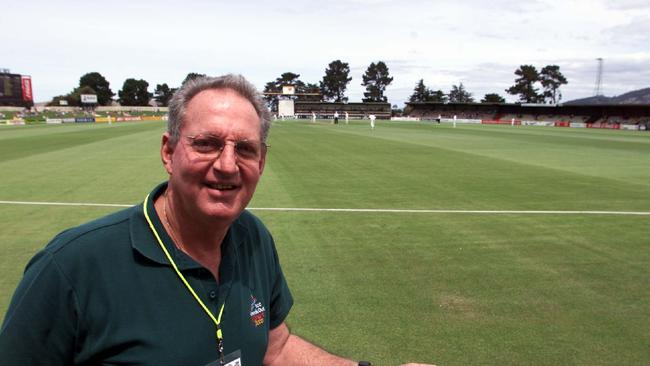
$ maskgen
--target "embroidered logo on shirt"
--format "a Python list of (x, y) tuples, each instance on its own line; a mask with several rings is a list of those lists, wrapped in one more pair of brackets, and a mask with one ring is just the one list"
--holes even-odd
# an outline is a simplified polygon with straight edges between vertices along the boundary
[(265, 319), (265, 308), (262, 303), (258, 301), (253, 295), (251, 295), (250, 304), (250, 315), (252, 323), (257, 327), (263, 326)]

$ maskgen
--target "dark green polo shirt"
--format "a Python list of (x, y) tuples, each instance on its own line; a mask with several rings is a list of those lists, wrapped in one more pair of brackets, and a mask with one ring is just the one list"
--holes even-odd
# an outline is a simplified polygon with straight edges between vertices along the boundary
[[(145, 219), (141, 204), (61, 233), (30, 261), (14, 295), (0, 332), (0, 365), (174, 365), (203, 366), (218, 359), (214, 324), (197, 303), (169, 264)], [(267, 346), (269, 330), (281, 324), (289, 313), (293, 300), (282, 272), (272, 237), (258, 218), (246, 211), (232, 224), (222, 245), (223, 258), (220, 267), (220, 284), (216, 281), (209, 271), (174, 246), (153, 208), (153, 199), (166, 188), (164, 183), (152, 192), (146, 209), (157, 231), (187, 280), (216, 317), (220, 306), (225, 303), (222, 320), (225, 354), (241, 349), (243, 366), (261, 365)]]

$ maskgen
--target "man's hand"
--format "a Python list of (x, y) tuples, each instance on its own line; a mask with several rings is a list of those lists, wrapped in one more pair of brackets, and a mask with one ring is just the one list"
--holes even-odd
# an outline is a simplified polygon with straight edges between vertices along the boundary
[(356, 366), (357, 362), (340, 357), (329, 353), (321, 348), (314, 345), (297, 336), (291, 334), (286, 324), (283, 322), (282, 324), (269, 332), (269, 342), (266, 354), (263, 363), (266, 366), (300, 366), (304, 365), (317, 366)]
[[(329, 353), (321, 348), (314, 345), (297, 336), (291, 334), (285, 322), (269, 332), (269, 343), (263, 363), (266, 366), (292, 366), (296, 365), (325, 366), (357, 366), (357, 361), (346, 359)], [(408, 363), (401, 366), (435, 366), (435, 365), (416, 363)]]

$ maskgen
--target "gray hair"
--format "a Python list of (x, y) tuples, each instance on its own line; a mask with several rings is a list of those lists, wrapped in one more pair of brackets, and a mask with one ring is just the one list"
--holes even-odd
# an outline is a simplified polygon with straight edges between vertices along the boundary
[(174, 94), (170, 100), (169, 105), (169, 114), (167, 127), (167, 131), (170, 136), (170, 143), (175, 144), (180, 138), (180, 130), (184, 121), (187, 106), (193, 97), (199, 93), (206, 90), (221, 89), (231, 89), (249, 101), (253, 106), (260, 120), (261, 134), (261, 141), (266, 143), (271, 123), (270, 113), (259, 91), (248, 81), (242, 75), (228, 74), (217, 77), (199, 77), (186, 81)]

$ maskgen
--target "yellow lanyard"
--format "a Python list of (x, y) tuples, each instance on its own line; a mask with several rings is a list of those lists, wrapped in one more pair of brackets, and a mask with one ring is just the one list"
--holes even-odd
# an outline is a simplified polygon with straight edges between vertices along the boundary
[(225, 305), (225, 301), (222, 305), (219, 312), (218, 317), (215, 317), (196, 293), (192, 287), (178, 268), (175, 262), (167, 249), (163, 243), (148, 214), (147, 209), (149, 198), (149, 194), (145, 198), (143, 205), (143, 209), (146, 220), (158, 243), (175, 271), (178, 276), (200, 306), (215, 324), (218, 349), (221, 362), (222, 365), (224, 356), (223, 351), (223, 336), (220, 324)]

